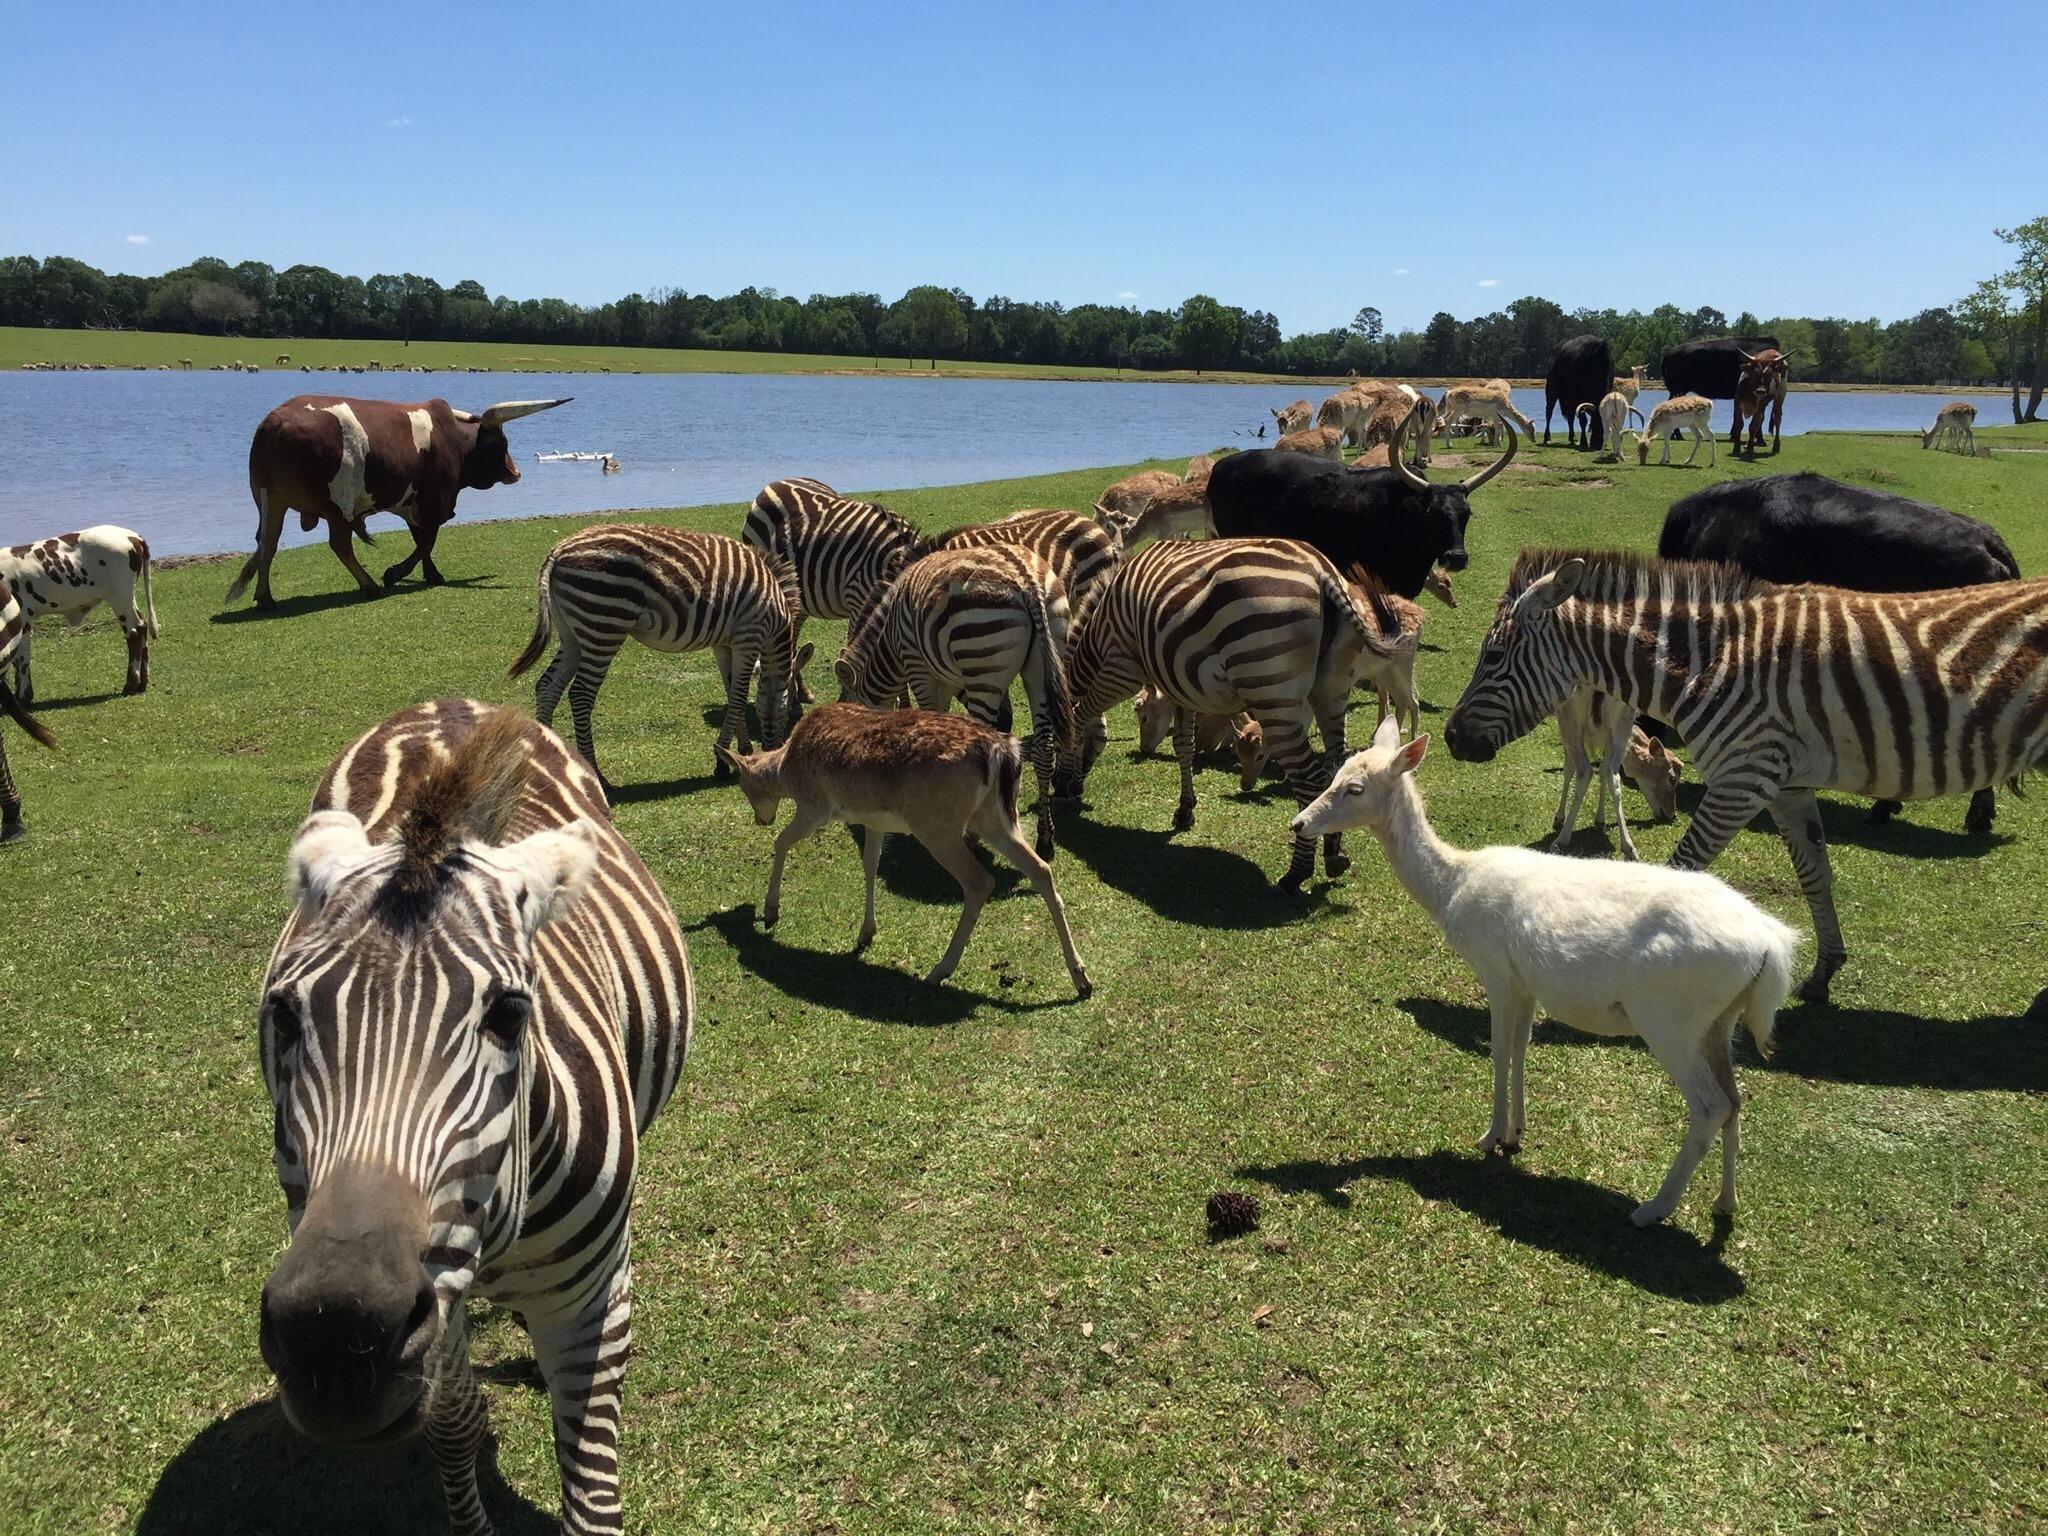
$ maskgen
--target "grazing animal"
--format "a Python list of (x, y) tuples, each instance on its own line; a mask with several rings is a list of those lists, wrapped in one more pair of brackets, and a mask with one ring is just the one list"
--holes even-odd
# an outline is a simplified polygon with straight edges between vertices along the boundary
[(1491, 445), (1498, 430), (1508, 430), (1511, 436), (1516, 429), (1533, 440), (1535, 425), (1513, 405), (1510, 388), (1505, 380), (1497, 378), (1483, 381), (1474, 380), (1447, 388), (1437, 408), (1437, 421), (1442, 422), (1472, 418), (1482, 422)]
[(1626, 859), (1638, 859), (1623, 811), (1619, 776), (1625, 771), (1650, 802), (1655, 820), (1661, 824), (1676, 820), (1676, 791), (1684, 770), (1680, 760), (1635, 723), (1634, 718), (1610, 696), (1582, 686), (1574, 690), (1558, 711), (1559, 734), (1565, 757), (1564, 781), (1553, 825), (1553, 853), (1566, 853), (1573, 836), (1584, 795), (1598, 766), (1600, 790), (1596, 798), (1595, 831), (1605, 831), (1607, 800), (1613, 799), (1620, 843)]
[(1105, 520), (1119, 519), (1136, 519), (1152, 499), (1161, 492), (1184, 482), (1167, 470), (1144, 470), (1121, 479), (1108, 486), (1094, 504), (1097, 516)]
[(1647, 465), (1651, 442), (1656, 441), (1662, 444), (1660, 466), (1670, 463), (1670, 443), (1680, 432), (1691, 437), (1693, 443), (1684, 464), (1690, 466), (1695, 460), (1698, 447), (1704, 441), (1710, 450), (1710, 467), (1715, 461), (1715, 443), (1710, 424), (1712, 401), (1698, 395), (1688, 394), (1673, 397), (1655, 407), (1650, 414), (1646, 428), (1638, 434), (1636, 445), (1639, 465)]
[(1190, 484), (1205, 483), (1216, 461), (1210, 454), (1200, 454), (1191, 458), (1183, 475), (1183, 483)]
[[(1631, 417), (1640, 425), (1643, 420), (1642, 414), (1621, 391), (1615, 390), (1602, 397), (1597, 408), (1583, 404), (1576, 408), (1580, 416), (1589, 418), (1598, 414), (1598, 430), (1606, 445), (1606, 450), (1599, 455), (1599, 459), (1619, 462), (1621, 455), (1621, 438), (1628, 429), (1627, 423)], [(1597, 429), (1588, 425), (1589, 434)]]
[[(1255, 789), (1266, 760), (1262, 729), (1247, 713), (1228, 715), (1202, 713), (1192, 716), (1192, 752), (1197, 755), (1214, 755), (1228, 747), (1238, 762), (1242, 790)], [(1139, 726), (1139, 752), (1144, 755), (1151, 755), (1163, 741), (1173, 738), (1177, 721), (1184, 713), (1167, 695), (1148, 684), (1134, 696), (1133, 703)]]
[[(1550, 355), (1545, 387), (1544, 443), (1549, 444), (1553, 409), (1562, 409), (1567, 425), (1569, 446), (1579, 445), (1578, 413), (1581, 407), (1594, 407), (1613, 387), (1611, 345), (1597, 334), (1588, 333), (1559, 342)], [(1585, 445), (1597, 451), (1604, 447), (1608, 439), (1603, 435), (1604, 421), (1596, 415)]]
[(1274, 451), (1316, 456), (1341, 464), (1344, 433), (1338, 427), (1320, 426), (1286, 434), (1277, 440)]
[(1060, 576), (1044, 558), (1022, 545), (1000, 544), (935, 551), (912, 562), (878, 591), (850, 624), (846, 646), (835, 666), (843, 700), (887, 706), (907, 690), (918, 707), (943, 713), (957, 695), (970, 717), (995, 730), (1007, 710), (1011, 683), (1022, 676), (1033, 728), (1024, 751), (1038, 781), (1037, 850), (1041, 859), (1054, 857), (1052, 803), (1060, 755), (1077, 749), (1067, 667), (1069, 604)]
[(1732, 1057), (1733, 1033), (1742, 1026), (1768, 1058), (1775, 1016), (1789, 988), (1797, 933), (1712, 875), (1657, 866), (1572, 860), (1513, 846), (1458, 850), (1436, 836), (1412, 777), (1427, 752), (1428, 736), (1404, 744), (1391, 720), (1377, 730), (1370, 748), (1346, 761), (1320, 798), (1294, 819), (1306, 837), (1363, 826), (1377, 836), (1398, 879), (1478, 977), (1489, 998), (1494, 1094), (1490, 1125), (1477, 1145), (1482, 1154), (1515, 1152), (1525, 1134), (1525, 1061), (1537, 1007), (1580, 1031), (1607, 1037), (1639, 1036), (1687, 1100), (1686, 1137), (1658, 1192), (1631, 1213), (1639, 1228), (1671, 1215), (1718, 1134), (1722, 1145), (1722, 1177), (1714, 1210), (1725, 1215), (1735, 1212), (1740, 1104)]
[(1973, 426), (1978, 410), (1972, 403), (1957, 401), (1944, 406), (1938, 412), (1933, 426), (1920, 434), (1923, 449), (1941, 445), (1963, 454), (1975, 455)]
[(1439, 566), (1433, 566), (1424, 579), (1424, 591), (1436, 597), (1448, 607), (1454, 609), (1458, 606), (1451, 583), (1449, 573)]
[(1672, 397), (1691, 394), (1714, 400), (1734, 400), (1738, 391), (1745, 358), (1767, 349), (1778, 349), (1779, 342), (1771, 336), (1704, 338), (1679, 344), (1663, 354), (1659, 371), (1665, 388)]
[[(1784, 585), (1815, 584), (1875, 592), (1913, 592), (1975, 586), (2020, 579), (2021, 571), (2006, 541), (1989, 525), (1947, 509), (1882, 490), (1846, 484), (1812, 472), (1722, 481), (1678, 500), (1667, 513), (1657, 551), (1662, 559), (1719, 561), (1734, 564), (1756, 579)], [(1987, 786), (1973, 794), (1965, 824), (1973, 832), (1989, 832), (1995, 819), (1995, 791)], [(1881, 825), (1901, 809), (1897, 801), (1878, 801), (1870, 817)]]
[(275, 360), (276, 366), (283, 366), (287, 365), (291, 362), (291, 358), (289, 354), (278, 354)]
[(115, 614), (127, 642), (127, 667), (122, 693), (132, 695), (146, 692), (149, 673), (148, 641), (160, 633), (152, 596), (150, 548), (140, 535), (115, 525), (98, 526), (0, 550), (0, 579), (11, 588), (20, 607), (23, 624), (13, 651), (14, 689), (24, 707), (35, 702), (31, 662), (31, 637), (34, 620), (45, 614), (58, 614), (74, 625), (80, 624), (103, 601)]
[(1776, 587), (1728, 565), (1654, 560), (1611, 553), (1527, 551), (1518, 559), (1471, 680), (1444, 729), (1452, 756), (1481, 763), (1535, 726), (1582, 684), (1612, 694), (1629, 708), (1678, 728), (1706, 790), (1670, 862), (1685, 869), (1709, 865), (1760, 810), (1769, 809), (1786, 842), (1818, 935), (1818, 958), (1799, 995), (1820, 1002), (1846, 958), (1815, 790), (1828, 789), (1902, 801), (1966, 792), (2013, 780), (2048, 757), (2048, 582), (2017, 582), (1932, 593), (1861, 593), (1826, 587)]
[(503, 433), (508, 422), (567, 403), (568, 399), (499, 402), (478, 415), (455, 410), (443, 398), (410, 404), (325, 395), (300, 395), (273, 409), (257, 427), (249, 454), (249, 484), (259, 515), (256, 547), (226, 595), (233, 602), (254, 578), (256, 606), (271, 607), (270, 571), (288, 510), (299, 511), (303, 532), (327, 522), (329, 547), (367, 594), (379, 590), (351, 548), (351, 535), (371, 543), (364, 520), (375, 512), (394, 512), (412, 528), (413, 554), (384, 571), (383, 584), (391, 587), (421, 565), (429, 586), (444, 581), (432, 558), (440, 526), (453, 519), (459, 491), (516, 483), (521, 476)]
[(1210, 477), (1208, 495), (1214, 529), (1220, 536), (1299, 539), (1317, 548), (1342, 572), (1359, 563), (1389, 591), (1410, 599), (1417, 597), (1439, 563), (1455, 573), (1468, 563), (1463, 541), (1471, 513), (1469, 496), (1503, 470), (1516, 452), (1517, 438), (1510, 429), (1506, 451), (1492, 464), (1459, 483), (1434, 484), (1405, 460), (1405, 446), (1422, 413), (1413, 407), (1390, 447), (1389, 467), (1357, 470), (1301, 455), (1262, 449), (1233, 454), (1218, 464)]
[(470, 1366), (467, 1302), (485, 1299), (523, 1321), (551, 1400), (564, 1532), (620, 1531), (621, 1385), (630, 1348), (630, 1220), (641, 1138), (676, 1086), (690, 1043), (695, 1005), (685, 944), (663, 891), (613, 826), (596, 778), (553, 733), (513, 713), (469, 700), (442, 700), (401, 711), (354, 741), (324, 774), (289, 856), (293, 908), (273, 949), (260, 996), (259, 1053), (274, 1114), (275, 1165), (293, 1236), (262, 1290), (259, 1340), (289, 1422), (318, 1441), (363, 1444), (426, 1431), (455, 1532), (489, 1531), (475, 1473), (488, 1413)]
[(772, 827), (783, 798), (794, 801), (793, 819), (777, 834), (761, 920), (770, 929), (778, 922), (781, 885), (786, 856), (797, 843), (836, 820), (864, 827), (865, 909), (856, 947), (863, 950), (876, 935), (875, 880), (887, 832), (910, 832), (961, 885), (963, 908), (946, 953), (923, 979), (935, 984), (952, 975), (995, 882), (968, 848), (965, 837), (972, 833), (1025, 874), (1047, 905), (1076, 992), (1086, 999), (1093, 985), (1075, 946), (1050, 867), (1020, 836), (1016, 802), (1023, 755), (1015, 738), (957, 716), (921, 710), (878, 711), (844, 703), (823, 705), (803, 716), (782, 747), (752, 755), (721, 754), (733, 769), (760, 825)]
[[(21, 608), (5, 580), (0, 578), (0, 709), (38, 743), (54, 749), (56, 739), (33, 717), (3, 678), (17, 647), (25, 641), (27, 626)], [(4, 734), (0, 734), (0, 844), (17, 840), (27, 835), (21, 814), (22, 801), (14, 781), (6, 752)]]
[(1134, 519), (1127, 520), (1117, 514), (1109, 514), (1104, 521), (1126, 550), (1149, 538), (1164, 538), (1214, 534), (1208, 495), (1209, 478), (1204, 479), (1178, 482), (1153, 495)]
[(1761, 449), (1766, 407), (1771, 413), (1772, 454), (1780, 451), (1783, 411), (1786, 394), (1790, 356), (1770, 348), (1745, 358), (1736, 394), (1734, 427), (1731, 436), (1731, 448), (1740, 451), (1744, 419), (1751, 421), (1749, 452), (1752, 457)]
[(570, 535), (552, 549), (538, 572), (536, 622), (530, 639), (507, 673), (518, 678), (541, 657), (551, 636), (559, 640), (557, 653), (536, 684), (536, 718), (549, 727), (566, 687), (578, 749), (593, 771), (599, 771), (591, 725), (595, 699), (612, 662), (629, 636), (658, 652), (679, 653), (710, 648), (717, 661), (726, 704), (716, 746), (737, 740), (742, 751), (750, 749), (745, 694), (759, 662), (758, 708), (764, 744), (778, 744), (798, 711), (797, 678), (809, 652), (798, 653), (793, 637), (797, 599), (794, 573), (736, 538), (651, 525), (598, 525)]
[(1378, 720), (1383, 720), (1390, 714), (1407, 721), (1411, 729), (1419, 729), (1420, 700), (1413, 675), (1426, 613), (1416, 602), (1386, 591), (1361, 568), (1347, 574), (1355, 602), (1370, 613), (1393, 620), (1393, 630), (1385, 635), (1388, 651), (1384, 657), (1369, 649), (1360, 658), (1362, 676), (1375, 688), (1378, 698)]
[[(1248, 715), (1259, 724), (1268, 758), (1287, 777), (1300, 805), (1317, 795), (1343, 742), (1345, 709), (1365, 652), (1384, 662), (1391, 654), (1392, 618), (1375, 615), (1377, 627), (1361, 616), (1336, 568), (1317, 549), (1297, 541), (1277, 538), (1161, 542), (1124, 560), (1075, 639), (1070, 667), (1076, 706), (1084, 716), (1099, 713), (1147, 683), (1189, 714), (1188, 732), (1197, 714)], [(1314, 845), (1297, 837), (1287, 873), (1276, 888), (1293, 895), (1314, 871)], [(1181, 796), (1172, 821), (1176, 832), (1192, 826), (1195, 802), (1190, 752), (1182, 758)], [(1324, 847), (1325, 869), (1334, 878), (1349, 865), (1333, 838)], [(1312, 726), (1320, 731), (1326, 751), (1316, 754), (1309, 739)], [(1217, 466), (1218, 478), (1234, 462), (1249, 455), (1233, 455)]]
[(1307, 399), (1299, 399), (1283, 409), (1269, 409), (1269, 414), (1274, 418), (1276, 437), (1301, 430), (1313, 424), (1315, 417), (1315, 408)]

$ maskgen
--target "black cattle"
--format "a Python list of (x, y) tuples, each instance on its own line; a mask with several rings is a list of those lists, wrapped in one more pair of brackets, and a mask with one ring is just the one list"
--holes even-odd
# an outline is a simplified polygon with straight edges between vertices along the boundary
[[(1657, 550), (1662, 558), (1725, 561), (1763, 579), (1784, 584), (1815, 583), (1873, 592), (1928, 591), (2021, 579), (2017, 562), (2003, 538), (1986, 524), (1938, 506), (1804, 472), (1719, 482), (1678, 500), (1667, 514)], [(1966, 824), (1972, 831), (1988, 831), (1995, 813), (1994, 792), (1985, 788), (1973, 796)], [(1898, 802), (1879, 801), (1872, 820), (1885, 822), (1899, 809)]]
[(1436, 564), (1457, 572), (1465, 567), (1464, 533), (1471, 513), (1468, 496), (1504, 468), (1517, 450), (1517, 438), (1509, 427), (1507, 449), (1497, 461), (1461, 483), (1431, 484), (1403, 459), (1406, 441), (1416, 421), (1412, 410), (1390, 446), (1391, 468), (1356, 469), (1304, 454), (1259, 449), (1233, 454), (1216, 463), (1207, 486), (1215, 532), (1222, 537), (1275, 537), (1297, 539), (1319, 549), (1343, 572), (1360, 563), (1387, 589), (1410, 599), (1417, 597)]
[(1779, 345), (1774, 337), (1756, 336), (1750, 337), (1710, 338), (1685, 342), (1664, 353), (1661, 363), (1662, 380), (1671, 398), (1691, 392), (1712, 400), (1735, 400), (1746, 356), (1767, 349), (1778, 349)]
[(1604, 447), (1604, 430), (1597, 408), (1600, 401), (1614, 388), (1611, 349), (1605, 338), (1589, 333), (1561, 342), (1551, 353), (1545, 388), (1544, 443), (1550, 443), (1552, 410), (1561, 406), (1566, 416), (1569, 444), (1578, 446), (1577, 409), (1582, 403), (1595, 406), (1586, 445), (1597, 451)]

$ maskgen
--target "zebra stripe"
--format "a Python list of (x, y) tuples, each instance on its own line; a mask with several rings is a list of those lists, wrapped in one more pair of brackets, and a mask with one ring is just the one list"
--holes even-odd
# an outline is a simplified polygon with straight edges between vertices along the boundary
[(1053, 775), (1073, 733), (1072, 706), (1066, 664), (1069, 612), (1064, 587), (1049, 562), (1026, 547), (1001, 543), (933, 552), (917, 560), (874, 594), (867, 608), (854, 619), (837, 670), (844, 699), (886, 706), (907, 689), (919, 707), (944, 712), (957, 694), (972, 719), (994, 729), (1007, 709), (1011, 682), (1022, 675), (1033, 727), (1024, 748), (1040, 787), (1035, 845), (1040, 858), (1053, 858)]
[(746, 717), (746, 690), (759, 660), (758, 706), (764, 743), (773, 747), (784, 735), (793, 714), (795, 581), (786, 562), (778, 568), (758, 550), (730, 537), (651, 525), (601, 525), (565, 537), (547, 556), (538, 576), (536, 629), (508, 673), (516, 678), (540, 658), (551, 633), (560, 641), (556, 655), (536, 683), (536, 716), (547, 727), (566, 687), (578, 748), (593, 769), (597, 768), (591, 721), (595, 698), (611, 664), (629, 635), (655, 651), (675, 653), (711, 648), (718, 664), (726, 705), (716, 745), (751, 750)]
[[(44, 746), (55, 748), (55, 738), (34, 718), (4, 679), (7, 668), (27, 642), (28, 620), (8, 583), (0, 578), (0, 710), (14, 720), (25, 732)], [(0, 732), (0, 842), (13, 841), (27, 834), (21, 815), (22, 802), (8, 762), (4, 734)]]
[[(1344, 747), (1344, 716), (1362, 655), (1390, 656), (1392, 619), (1379, 615), (1377, 631), (1360, 615), (1342, 578), (1324, 555), (1305, 543), (1278, 538), (1156, 542), (1120, 563), (1077, 635), (1071, 667), (1077, 709), (1086, 718), (1149, 684), (1169, 697), (1188, 720), (1176, 727), (1176, 750), (1181, 759), (1181, 797), (1173, 820), (1176, 831), (1192, 826), (1194, 803), (1191, 756), (1193, 715), (1248, 713), (1261, 724), (1270, 761), (1285, 772), (1300, 806), (1307, 806), (1326, 786)], [(1282, 889), (1296, 892), (1314, 869), (1314, 841), (1296, 835)], [(1333, 877), (1349, 866), (1337, 834), (1324, 841), (1325, 868)], [(1309, 738), (1312, 724), (1321, 732), (1325, 752), (1316, 754)]]
[(805, 617), (844, 620), (857, 611), (892, 570), (919, 557), (932, 547), (907, 521), (883, 506), (842, 498), (821, 482), (807, 478), (773, 481), (755, 496), (747, 515), (741, 538), (769, 558), (788, 560), (796, 573), (801, 610), (798, 627)]
[(1537, 724), (1580, 683), (1607, 692), (1679, 730), (1705, 783), (1704, 797), (1671, 862), (1701, 869), (1762, 809), (1770, 810), (1784, 837), (1814, 921), (1819, 953), (1799, 995), (1820, 1001), (1845, 958), (1815, 790), (1829, 789), (1899, 801), (1970, 792), (2017, 778), (2048, 756), (2048, 582), (2014, 582), (1925, 593), (1864, 593), (1826, 587), (1776, 587), (1727, 566), (1594, 552), (1527, 551), (1515, 565), (1471, 681), (1446, 724), (1445, 742), (1455, 757), (1483, 761)]
[[(295, 1232), (322, 1207), (323, 1193), (368, 1169), (419, 1204), (441, 1333), (422, 1364), (424, 1417), (456, 1532), (487, 1531), (474, 1468), (487, 1414), (469, 1366), (465, 1300), (488, 1297), (523, 1319), (551, 1393), (565, 1532), (618, 1531), (619, 1386), (630, 1344), (629, 1217), (639, 1138), (673, 1091), (689, 1048), (695, 1004), (684, 942), (660, 887), (614, 829), (596, 777), (551, 731), (473, 700), (442, 700), (400, 712), (352, 743), (324, 775), (292, 856), (302, 901), (285, 923), (265, 974), (260, 1051), (275, 1114), (275, 1164)], [(488, 1026), (508, 997), (527, 1002), (525, 1029), (505, 1046)], [(538, 896), (535, 870), (574, 870)]]

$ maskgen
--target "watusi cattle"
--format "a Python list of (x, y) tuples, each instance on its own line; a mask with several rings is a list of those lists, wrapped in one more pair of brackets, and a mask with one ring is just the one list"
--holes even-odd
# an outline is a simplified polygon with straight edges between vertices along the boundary
[[(1565, 414), (1569, 445), (1579, 446), (1577, 414), (1580, 405), (1595, 406), (1612, 389), (1613, 365), (1610, 344), (1597, 334), (1589, 333), (1560, 342), (1551, 354), (1545, 385), (1544, 443), (1550, 443), (1552, 410), (1561, 408)], [(1599, 451), (1607, 443), (1603, 421), (1596, 413), (1591, 422), (1586, 446)]]

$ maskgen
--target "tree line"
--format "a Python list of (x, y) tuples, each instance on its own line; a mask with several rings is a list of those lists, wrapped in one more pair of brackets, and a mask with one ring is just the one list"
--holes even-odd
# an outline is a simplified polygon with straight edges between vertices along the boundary
[(117, 328), (250, 336), (697, 348), (886, 358), (1208, 371), (1225, 369), (1300, 375), (1541, 376), (1558, 341), (1591, 331), (1609, 340), (1619, 370), (1641, 362), (1655, 372), (1665, 349), (1688, 339), (1721, 334), (1772, 334), (1794, 357), (1792, 377), (1813, 382), (2012, 385), (2017, 414), (2022, 382), (2031, 385), (2026, 418), (2039, 412), (2048, 342), (2048, 217), (1999, 235), (2016, 248), (2017, 262), (1958, 301), (1897, 320), (1727, 314), (1717, 308), (1574, 309), (1532, 295), (1466, 320), (1440, 311), (1419, 329), (1390, 330), (1376, 306), (1361, 307), (1349, 327), (1285, 336), (1271, 312), (1230, 306), (1198, 293), (1171, 309), (1019, 301), (1000, 296), (979, 300), (957, 288), (916, 286), (890, 304), (874, 293), (814, 294), (803, 300), (760, 286), (722, 297), (662, 286), (596, 306), (494, 295), (473, 279), (447, 286), (413, 273), (350, 277), (310, 264), (286, 268), (205, 258), (156, 277), (108, 274), (73, 258), (0, 257), (0, 325)]

